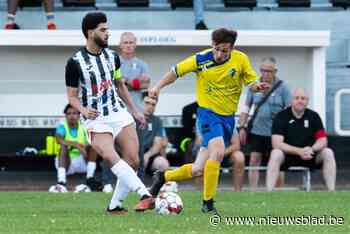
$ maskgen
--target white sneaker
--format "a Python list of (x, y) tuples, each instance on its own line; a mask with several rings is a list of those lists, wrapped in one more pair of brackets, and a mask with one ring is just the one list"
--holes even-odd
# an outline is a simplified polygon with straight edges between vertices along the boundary
[(67, 193), (68, 191), (66, 187), (66, 186), (59, 184), (55, 184), (57, 185), (53, 185), (49, 188), (49, 192), (54, 193)]
[(104, 185), (102, 192), (103, 191), (105, 193), (112, 193), (113, 191), (113, 186), (111, 184), (108, 184)]
[(75, 193), (87, 192), (91, 192), (91, 190), (88, 186), (84, 184), (79, 184), (81, 185), (77, 185), (75, 188), (75, 192), (74, 190)]

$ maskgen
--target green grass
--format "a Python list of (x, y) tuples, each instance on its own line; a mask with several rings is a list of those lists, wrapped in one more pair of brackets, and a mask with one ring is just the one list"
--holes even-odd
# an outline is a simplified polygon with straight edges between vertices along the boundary
[(110, 196), (102, 193), (78, 194), (71, 193), (65, 194), (52, 194), (40, 192), (1, 192), (0, 197), (0, 233), (119, 233), (175, 233), (179, 234), (184, 233), (200, 234), (212, 232), (223, 233), (333, 233), (350, 233), (350, 197), (348, 192), (336, 192), (332, 193), (322, 192), (285, 192), (263, 193), (248, 193), (218, 192), (216, 205), (222, 217), (231, 216), (252, 216), (256, 217), (277, 216), (315, 216), (331, 215), (344, 218), (345, 224), (339, 225), (227, 225), (222, 222), (218, 226), (214, 227), (209, 224), (209, 215), (200, 213), (201, 193), (197, 192), (185, 192), (179, 193), (184, 202), (184, 210), (180, 215), (168, 216), (157, 215), (154, 211), (148, 211), (144, 213), (136, 213), (132, 211), (132, 207), (137, 201), (136, 195), (130, 196), (124, 204), (130, 209), (128, 216), (108, 216), (103, 212), (109, 201)]

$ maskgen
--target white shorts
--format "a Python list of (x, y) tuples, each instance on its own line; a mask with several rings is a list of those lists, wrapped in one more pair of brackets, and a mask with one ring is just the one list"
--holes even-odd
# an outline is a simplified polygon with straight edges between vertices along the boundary
[(87, 120), (83, 122), (83, 123), (87, 130), (88, 134), (88, 139), (90, 145), (91, 143), (91, 134), (92, 132), (99, 133), (111, 133), (113, 137), (113, 139), (116, 138), (123, 128), (131, 124), (135, 123), (133, 118), (129, 112), (125, 109), (122, 109), (117, 112), (112, 112), (114, 113), (109, 116), (95, 119), (96, 120)]
[[(80, 157), (76, 157), (70, 160), (70, 164), (68, 169), (66, 173), (67, 175), (71, 175), (77, 173), (86, 173), (87, 169), (87, 164), (85, 160), (83, 155), (78, 156)], [(56, 157), (55, 160), (55, 166), (57, 170), (58, 168), (58, 157)]]

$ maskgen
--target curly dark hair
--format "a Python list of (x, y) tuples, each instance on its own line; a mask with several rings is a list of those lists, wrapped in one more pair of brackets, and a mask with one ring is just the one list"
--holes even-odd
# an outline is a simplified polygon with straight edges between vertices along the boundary
[(86, 39), (87, 37), (88, 39), (88, 30), (92, 30), (97, 28), (97, 26), (101, 23), (105, 23), (107, 22), (107, 18), (105, 14), (105, 13), (97, 11), (95, 12), (90, 12), (86, 14), (82, 21), (82, 31)]

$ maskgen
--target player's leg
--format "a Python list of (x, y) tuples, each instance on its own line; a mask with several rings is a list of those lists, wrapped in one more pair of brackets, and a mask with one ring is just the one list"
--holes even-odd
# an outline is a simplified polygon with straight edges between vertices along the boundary
[(5, 29), (19, 29), (19, 27), (15, 22), (15, 18), (19, 1), (20, 0), (8, 0), (7, 2), (8, 4), (7, 21), (5, 25)]
[(135, 171), (138, 169), (139, 163), (139, 144), (137, 135), (136, 130), (133, 124), (130, 124), (124, 127), (123, 127), (119, 134), (117, 135), (116, 140), (117, 143), (120, 148), (123, 157), (133, 169), (129, 175), (128, 180), (121, 181), (117, 187), (113, 195), (112, 200), (120, 199), (124, 199), (127, 194), (126, 191), (119, 194), (118, 189), (122, 189), (123, 191), (127, 188), (120, 188), (127, 184), (132, 191), (137, 192), (141, 199), (141, 200), (135, 207), (135, 211), (141, 211), (154, 208), (154, 200), (139, 177), (137, 175)]
[(102, 191), (106, 193), (112, 193), (114, 190), (112, 184), (114, 183), (114, 179), (115, 177), (113, 173), (112, 173), (105, 160), (102, 160), (100, 164), (101, 170), (101, 175), (103, 187), (103, 189)]
[(152, 162), (148, 162), (151, 163), (150, 168), (151, 166), (151, 170), (155, 172), (156, 171), (165, 171), (170, 167), (169, 162), (165, 157), (159, 155), (155, 157)]
[(192, 173), (194, 178), (194, 182), (197, 187), (200, 191), (203, 189), (203, 176), (205, 163), (209, 156), (208, 151), (206, 148), (202, 147), (200, 147), (197, 151), (195, 163), (194, 161), (192, 168)]
[(43, 2), (47, 20), (47, 27), (49, 30), (53, 30), (56, 29), (56, 24), (54, 22), (54, 0), (44, 0)]
[(285, 178), (285, 172), (281, 171), (280, 172), (276, 183), (276, 187), (278, 188), (282, 188), (283, 187), (285, 183), (284, 184)]
[(137, 133), (135, 128), (133, 124), (129, 124), (131, 125), (128, 125), (123, 128), (115, 139), (115, 142), (118, 146), (118, 150), (120, 150), (120, 152), (123, 158), (135, 171), (138, 169), (140, 161), (139, 158), (139, 145)]
[(87, 163), (87, 173), (86, 178), (88, 179), (94, 177), (94, 176), (96, 169), (96, 161), (98, 156), (96, 151), (89, 145), (87, 147), (87, 155), (86, 159)]
[[(203, 203), (202, 210), (205, 214), (211, 212), (215, 213), (217, 212), (214, 206), (214, 199), (216, 192), (218, 184), (220, 168), (220, 165), (224, 157), (225, 145), (223, 137), (218, 136), (211, 139), (208, 144), (208, 149), (209, 157), (205, 164), (204, 168), (204, 172), (203, 181), (204, 179), (203, 188)], [(217, 127), (219, 128), (219, 124)]]
[[(194, 163), (188, 163), (174, 170), (169, 170), (165, 172), (156, 171), (153, 177), (153, 183), (150, 190), (151, 194), (155, 197), (158, 195), (159, 191), (164, 183), (168, 181), (177, 181), (175, 182), (185, 181), (193, 178), (194, 177), (198, 178), (202, 176), (205, 162), (208, 158), (208, 153), (204, 151), (206, 149), (202, 147), (197, 147), (192, 151), (193, 156), (196, 156), (196, 159)], [(199, 122), (197, 118), (196, 125), (196, 131), (195, 146), (200, 146), (202, 142), (200, 131)], [(197, 149), (199, 152), (197, 156)]]
[(60, 184), (66, 186), (67, 180), (66, 182), (67, 171), (69, 168), (71, 163), (69, 155), (68, 147), (63, 145), (61, 145), (58, 157), (56, 163), (57, 161), (57, 178), (58, 184)]
[(316, 162), (317, 164), (322, 163), (322, 167), (323, 175), (326, 185), (329, 191), (334, 191), (335, 189), (336, 175), (336, 163), (333, 151), (329, 148), (325, 148), (317, 154), (316, 158)]
[(204, 168), (203, 181), (203, 200), (202, 211), (205, 213), (217, 213), (214, 207), (214, 199), (218, 184), (219, 175), (220, 169), (220, 165), (224, 157), (225, 149), (226, 145), (229, 145), (232, 138), (234, 126), (234, 115), (226, 117), (218, 115), (206, 109), (199, 108), (197, 112), (198, 116), (198, 120), (200, 132), (202, 139), (202, 146), (207, 148), (209, 157), (205, 164)]
[(85, 158), (86, 158), (86, 182), (87, 186), (89, 186), (92, 191), (101, 191), (102, 189), (102, 184), (101, 182), (96, 180), (95, 177), (96, 166), (96, 162), (98, 155), (91, 145), (88, 145), (86, 148), (86, 154), (87, 154)]
[(280, 172), (280, 168), (283, 163), (284, 163), (286, 155), (280, 150), (278, 149), (273, 149), (271, 152), (270, 158), (268, 164), (266, 179), (266, 181), (267, 191), (271, 191), (273, 190), (275, 186)]
[[(252, 191), (256, 191), (258, 186), (259, 176), (259, 170), (249, 170), (248, 172), (248, 176), (250, 187)], [(250, 157), (249, 166), (253, 167), (257, 167), (261, 165), (262, 157), (262, 153), (252, 151), (250, 155)]]
[(201, 148), (196, 158), (195, 162), (190, 164), (186, 164), (182, 166), (177, 169), (170, 171), (166, 171), (164, 177), (165, 175), (165, 181), (177, 181), (177, 182), (191, 179), (194, 177), (198, 177), (203, 175), (203, 171), (205, 163), (208, 158), (208, 150), (204, 148)]
[[(116, 152), (114, 148), (114, 141), (111, 133), (107, 132), (96, 133), (94, 132), (90, 132), (91, 136), (91, 145), (100, 156), (107, 162), (110, 167), (112, 172), (117, 176), (118, 180), (128, 185), (128, 180), (129, 180), (130, 174), (135, 173), (131, 167), (123, 160), (119, 156)], [(114, 201), (114, 203), (108, 206), (107, 211), (111, 214), (123, 214), (128, 213), (126, 209), (122, 207), (122, 201)], [(128, 186), (129, 190), (132, 188)]]
[(230, 156), (233, 163), (232, 168), (233, 171), (232, 176), (233, 185), (234, 191), (238, 191), (237, 192), (242, 190), (243, 181), (244, 177), (245, 165), (245, 157), (242, 151), (238, 150), (239, 151), (234, 151)]
[(184, 165), (174, 170), (168, 170), (164, 172), (162, 171), (157, 171), (154, 173), (152, 187), (151, 185), (150, 192), (154, 198), (157, 196), (162, 186), (165, 182), (172, 181), (181, 182), (179, 181), (184, 181), (194, 178), (192, 177), (197, 177), (202, 176), (205, 162), (207, 160), (208, 154), (204, 149), (202, 150), (201, 148), (200, 152), (197, 157), (195, 162), (193, 163), (184, 164)]

